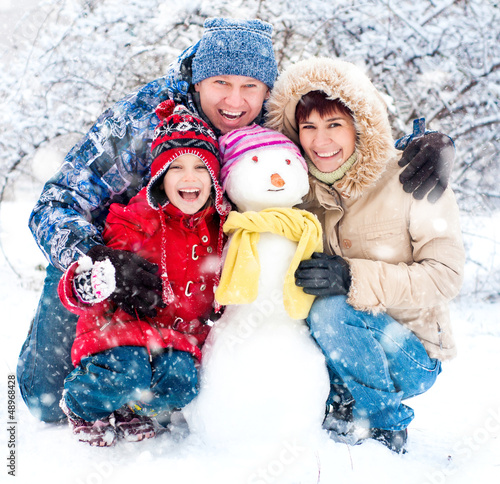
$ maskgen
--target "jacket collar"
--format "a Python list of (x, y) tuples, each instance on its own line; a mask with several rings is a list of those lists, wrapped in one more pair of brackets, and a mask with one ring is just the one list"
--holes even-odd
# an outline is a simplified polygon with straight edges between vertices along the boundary
[(185, 228), (192, 229), (196, 228), (201, 222), (206, 225), (206, 222), (211, 221), (216, 211), (214, 206), (212, 204), (206, 208), (199, 211), (194, 214), (186, 214), (176, 207), (170, 203), (168, 203), (160, 208), (160, 210), (168, 219), (175, 220), (179, 221)]

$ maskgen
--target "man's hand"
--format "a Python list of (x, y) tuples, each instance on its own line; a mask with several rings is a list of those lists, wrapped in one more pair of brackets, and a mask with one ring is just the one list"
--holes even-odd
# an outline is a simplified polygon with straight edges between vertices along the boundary
[(302, 287), (305, 293), (320, 296), (324, 296), (347, 295), (351, 285), (351, 279), (349, 265), (342, 257), (330, 255), (314, 252), (311, 259), (302, 261), (295, 272), (296, 285)]
[(402, 157), (399, 162), (399, 167), (407, 166), (400, 176), (400, 180), (403, 185), (404, 192), (412, 193), (414, 198), (418, 200), (423, 199), (428, 192), (428, 200), (432, 203), (436, 202), (441, 196), (448, 185), (454, 163), (455, 151), (452, 140), (447, 136), (437, 132), (433, 132), (414, 139), (408, 145), (404, 151)]
[(91, 248), (87, 254), (94, 262), (108, 259), (115, 269), (115, 275), (116, 287), (110, 297), (119, 307), (131, 315), (142, 317), (146, 316), (151, 317), (156, 316), (156, 307), (165, 307), (161, 297), (162, 289), (162, 281), (158, 274), (158, 266), (133, 253), (125, 251), (112, 249), (102, 245), (98, 245)]

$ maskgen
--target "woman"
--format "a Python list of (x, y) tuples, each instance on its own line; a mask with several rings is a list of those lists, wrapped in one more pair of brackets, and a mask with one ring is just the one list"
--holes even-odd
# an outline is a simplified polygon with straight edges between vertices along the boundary
[(381, 441), (393, 451), (403, 452), (406, 444), (407, 427), (413, 418), (413, 410), (401, 401), (424, 392), (431, 387), (441, 370), (441, 361), (453, 357), (456, 351), (451, 332), (448, 302), (458, 294), (463, 277), (464, 255), (459, 224), (459, 212), (452, 192), (449, 188), (435, 204), (415, 199), (400, 189), (398, 160), (400, 156), (395, 149), (385, 104), (382, 97), (362, 71), (350, 63), (326, 58), (313, 58), (295, 64), (281, 74), (269, 99), (267, 125), (285, 134), (301, 146), (309, 166), (310, 191), (300, 207), (316, 214), (323, 225), (325, 252), (301, 263), (296, 273), (296, 282), (307, 293), (317, 295), (308, 319), (312, 334), (325, 354), (332, 384), (325, 425), (340, 433), (348, 434), (352, 442), (369, 437)]

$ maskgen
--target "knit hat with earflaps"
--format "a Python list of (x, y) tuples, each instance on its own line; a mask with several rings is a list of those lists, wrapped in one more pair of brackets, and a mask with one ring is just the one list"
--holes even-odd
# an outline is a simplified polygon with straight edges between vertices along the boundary
[(169, 203), (165, 193), (161, 187), (164, 175), (173, 161), (184, 154), (192, 154), (201, 159), (209, 171), (215, 193), (215, 207), (219, 215), (227, 215), (231, 208), (229, 202), (224, 199), (219, 181), (220, 166), (219, 161), (219, 147), (216, 136), (210, 127), (202, 120), (196, 117), (182, 105), (175, 105), (175, 101), (167, 100), (158, 105), (156, 112), (160, 122), (155, 131), (152, 143), (152, 152), (153, 162), (151, 166), (151, 179), (147, 186), (147, 199), (150, 206), (156, 209)]
[[(175, 105), (175, 101), (167, 100), (158, 105), (156, 112), (160, 122), (155, 131), (152, 146), (152, 152), (151, 179), (146, 188), (148, 205), (159, 212), (162, 230), (165, 230), (165, 215), (162, 209), (170, 202), (161, 186), (165, 174), (174, 160), (183, 155), (188, 154), (194, 155), (202, 160), (210, 174), (215, 195), (214, 207), (221, 218), (217, 244), (217, 255), (221, 258), (224, 239), (223, 223), (232, 206), (224, 197), (218, 178), (220, 172), (218, 144), (215, 134), (204, 121), (196, 117), (182, 105)], [(166, 260), (168, 256), (163, 243), (161, 250), (161, 275), (163, 283), (163, 290), (162, 299), (167, 305), (174, 300), (174, 295), (168, 279)], [(216, 303), (217, 310), (221, 307)], [(216, 278), (218, 284), (218, 274)]]

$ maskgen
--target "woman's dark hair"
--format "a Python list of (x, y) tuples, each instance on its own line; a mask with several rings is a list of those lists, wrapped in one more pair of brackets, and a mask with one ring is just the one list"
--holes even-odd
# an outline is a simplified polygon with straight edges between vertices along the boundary
[(328, 99), (327, 94), (322, 91), (311, 91), (302, 97), (297, 105), (295, 113), (295, 118), (297, 125), (306, 120), (313, 111), (316, 111), (322, 118), (328, 115), (336, 112), (353, 117), (352, 111), (339, 99)]

